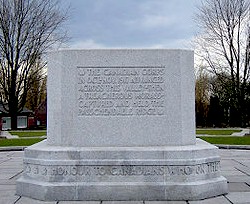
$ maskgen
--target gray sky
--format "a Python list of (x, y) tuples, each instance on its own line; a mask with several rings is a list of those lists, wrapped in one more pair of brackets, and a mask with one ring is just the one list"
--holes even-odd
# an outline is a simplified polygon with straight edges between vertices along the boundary
[(70, 4), (70, 18), (66, 26), (71, 39), (68, 45), (71, 48), (188, 48), (189, 42), (192, 39), (196, 32), (195, 24), (193, 19), (197, 4), (201, 0), (63, 0), (63, 4)]

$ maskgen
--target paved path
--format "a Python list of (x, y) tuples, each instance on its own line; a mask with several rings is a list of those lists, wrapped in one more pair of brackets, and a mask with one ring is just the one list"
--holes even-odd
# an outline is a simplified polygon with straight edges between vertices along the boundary
[(23, 151), (12, 151), (10, 152), (6, 151), (0, 152), (0, 204), (231, 204), (250, 204), (250, 150), (220, 150), (221, 160), (221, 166), (222, 174), (228, 179), (229, 183), (229, 190), (231, 192), (227, 195), (200, 201), (176, 201), (172, 202), (168, 201), (137, 201), (133, 202), (123, 201), (115, 201), (111, 202), (105, 201), (100, 202), (96, 201), (92, 202), (77, 201), (44, 202), (31, 199), (25, 197), (15, 196), (15, 181), (20, 175), (22, 171), (22, 163)]
[[(19, 138), (24, 139), (39, 138), (47, 138), (46, 133), (43, 133), (46, 135), (42, 136), (32, 136), (24, 137), (20, 137), (17, 135), (13, 135), (11, 134), (7, 131), (1, 131), (0, 137), (2, 137), (8, 139), (21, 139)], [(35, 130), (27, 130), (27, 132), (30, 131), (34, 132), (37, 130), (33, 131)]]
[(247, 133), (249, 136), (250, 132), (250, 129), (242, 129), (242, 131), (240, 132), (236, 132), (232, 133), (232, 136), (240, 136), (241, 137), (246, 135)]
[(13, 139), (20, 138), (16, 135), (12, 135), (7, 131), (1, 131), (1, 137), (3, 137), (7, 139)]
[[(197, 130), (226, 130), (230, 129), (241, 130), (240, 132), (235, 132), (231, 134), (231, 136), (244, 137), (245, 135), (249, 135), (250, 133), (250, 129), (248, 128), (207, 128), (205, 129), (201, 128), (197, 128)], [(197, 137), (203, 136), (214, 137), (227, 137), (230, 135), (218, 135), (202, 134), (196, 134)]]

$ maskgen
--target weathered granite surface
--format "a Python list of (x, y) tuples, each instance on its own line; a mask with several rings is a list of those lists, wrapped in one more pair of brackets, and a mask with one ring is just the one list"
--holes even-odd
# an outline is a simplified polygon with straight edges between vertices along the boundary
[(126, 146), (153, 146), (176, 145), (187, 145), (195, 143), (194, 95), (193, 52), (184, 50), (73, 50), (71, 51), (62, 51), (51, 54), (48, 64), (48, 143), (52, 145), (67, 146), (76, 146), (95, 147), (105, 146), (109, 147)]
[(220, 175), (220, 161), (217, 148), (201, 140), (195, 140), (194, 95), (193, 52), (184, 50), (72, 50), (53, 53), (49, 57), (48, 90), (48, 140), (42, 142), (25, 149), (23, 176), (17, 182), (17, 194), (43, 200), (197, 200), (224, 194), (228, 192), (226, 179)]
[(226, 179), (220, 175), (220, 161), (217, 148), (201, 140), (197, 140), (197, 144), (185, 146), (146, 147), (118, 147), (114, 148), (102, 147), (87, 148), (85, 147), (61, 147), (51, 146), (45, 141), (26, 149), (24, 163), (24, 170), (22, 178), (17, 181), (17, 193), (30, 197), (43, 200), (194, 200), (207, 198), (223, 194), (227, 191), (227, 186)]
[(227, 178), (229, 187), (229, 193), (221, 196), (195, 201), (142, 201), (101, 201), (103, 200), (95, 201), (41, 201), (23, 196), (16, 196), (16, 179), (18, 179), (23, 170), (23, 151), (15, 151), (10, 147), (9, 151), (0, 151), (0, 196), (0, 203), (3, 204), (71, 204), (196, 204), (230, 204), (248, 203), (250, 199), (250, 151), (246, 150), (228, 149), (219, 149), (219, 154), (221, 157), (221, 174)]

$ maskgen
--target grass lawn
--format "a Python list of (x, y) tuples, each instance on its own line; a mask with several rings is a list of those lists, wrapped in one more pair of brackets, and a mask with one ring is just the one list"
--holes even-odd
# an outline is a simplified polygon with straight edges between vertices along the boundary
[(234, 136), (226, 137), (214, 137), (200, 136), (202, 137), (198, 137), (212, 144), (218, 144), (235, 145), (250, 145), (250, 137), (232, 137)]
[(196, 130), (196, 134), (200, 134), (215, 135), (230, 135), (235, 132), (241, 132), (241, 130), (229, 129), (222, 129), (220, 130), (216, 129), (212, 130), (214, 129), (202, 129), (200, 130)]
[[(228, 129), (220, 129), (222, 130), (214, 129), (198, 129), (200, 130), (196, 130), (196, 134), (206, 134), (209, 136), (200, 136), (198, 137), (212, 144), (218, 144), (239, 145), (250, 145), (250, 137), (239, 137), (229, 136), (233, 133), (235, 132), (239, 132), (242, 130)], [(34, 137), (38, 137), (47, 135), (46, 130), (42, 130), (36, 131), (38, 130), (35, 131), (8, 131), (13, 135), (17, 135), (21, 138), (19, 139), (0, 139), (0, 147), (13, 146), (29, 146), (43, 140), (43, 138), (31, 138)], [(31, 137), (28, 139), (23, 139), (20, 137)]]
[(12, 135), (16, 135), (20, 137), (35, 137), (46, 136), (47, 133), (45, 129), (44, 131), (10, 131), (8, 132)]
[(39, 142), (43, 140), (42, 138), (32, 138), (28, 139), (0, 139), (0, 147), (15, 146), (29, 146)]

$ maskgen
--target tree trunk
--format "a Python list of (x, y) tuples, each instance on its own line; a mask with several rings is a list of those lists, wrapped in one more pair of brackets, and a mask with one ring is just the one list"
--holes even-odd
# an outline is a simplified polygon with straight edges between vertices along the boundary
[(16, 114), (12, 113), (11, 116), (11, 129), (13, 130), (17, 130), (17, 112)]
[(14, 96), (13, 96), (9, 103), (9, 111), (11, 118), (11, 128), (12, 130), (16, 130), (17, 128), (17, 123), (18, 107), (18, 99)]

